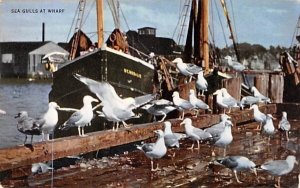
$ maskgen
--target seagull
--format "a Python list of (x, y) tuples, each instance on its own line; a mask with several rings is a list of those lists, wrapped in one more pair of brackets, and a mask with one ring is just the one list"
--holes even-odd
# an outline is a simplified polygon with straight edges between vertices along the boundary
[(29, 117), (27, 111), (21, 111), (14, 117), (18, 119), (17, 127), (18, 131), (19, 131), (25, 135), (24, 146), (27, 140), (27, 135), (31, 135), (31, 144), (32, 146), (33, 136), (35, 135), (39, 135), (41, 134), (41, 130), (39, 128), (35, 123), (35, 120), (33, 118)]
[(273, 116), (271, 114), (267, 114), (266, 116), (266, 120), (262, 127), (262, 133), (266, 134), (268, 137), (268, 145), (270, 141), (270, 136), (271, 136), (275, 134), (275, 128), (273, 122)]
[(275, 160), (267, 162), (257, 167), (260, 169), (262, 169), (274, 176), (278, 176), (278, 182), (277, 186), (275, 183), (275, 187), (280, 187), (280, 179), (282, 175), (285, 175), (289, 173), (293, 170), (295, 162), (297, 164), (299, 163), (296, 161), (296, 157), (292, 155), (288, 155), (290, 156), (287, 156), (286, 160)]
[(48, 105), (48, 109), (47, 111), (41, 118), (37, 119), (36, 124), (38, 125), (42, 132), (42, 140), (46, 141), (49, 140), (49, 134), (53, 133), (54, 130), (56, 125), (57, 125), (58, 119), (58, 114), (57, 109), (59, 109), (60, 108), (56, 102), (50, 102)]
[(185, 76), (190, 76), (189, 82), (190, 80), (191, 82), (192, 77), (194, 74), (198, 74), (201, 70), (202, 72), (202, 68), (194, 64), (190, 63), (184, 63), (181, 58), (177, 58), (172, 61), (172, 62), (176, 64), (176, 68), (180, 71), (179, 72)]
[(158, 135), (158, 138), (156, 142), (154, 143), (146, 143), (141, 146), (137, 146), (137, 150), (138, 149), (144, 152), (147, 157), (150, 158), (151, 162), (151, 171), (156, 171), (159, 169), (157, 163), (157, 167), (155, 170), (153, 167), (153, 159), (157, 159), (161, 158), (166, 154), (167, 150), (164, 139), (164, 132), (161, 130), (155, 130), (157, 131), (153, 131)]
[(44, 173), (49, 172), (47, 171), (54, 169), (48, 165), (44, 163), (38, 162), (40, 163), (33, 163), (32, 166), (31, 171), (33, 174)]
[(154, 116), (155, 122), (156, 120), (156, 116), (163, 116), (163, 118), (159, 121), (157, 122), (163, 122), (167, 116), (168, 113), (176, 109), (176, 107), (174, 107), (172, 102), (164, 99), (162, 99), (153, 101), (152, 102), (141, 107), (141, 109), (147, 110), (146, 111)]
[(193, 109), (193, 105), (188, 101), (184, 99), (180, 98), (179, 93), (180, 92), (174, 91), (172, 96), (173, 98), (173, 102), (175, 106), (176, 106), (179, 111), (182, 111), (182, 115), (179, 119), (183, 120), (184, 116), (184, 110), (189, 110)]
[(64, 63), (68, 61), (68, 55), (70, 54), (59, 52), (53, 52), (46, 54), (42, 59), (42, 63), (46, 63), (48, 62), (56, 64), (60, 64)]
[(213, 93), (213, 95), (216, 95), (216, 102), (218, 106), (224, 109), (223, 113), (225, 114), (225, 109), (227, 108), (229, 109), (228, 113), (230, 113), (232, 107), (238, 107), (237, 102), (234, 98), (232, 99), (228, 98), (228, 95), (227, 97), (223, 96), (223, 93), (221, 89), (218, 90)]
[[(219, 147), (224, 148), (224, 157), (226, 154), (226, 149), (227, 145), (229, 145), (233, 140), (232, 132), (231, 127), (232, 127), (232, 123), (225, 121), (225, 126), (224, 130), (220, 133), (215, 135), (212, 135), (212, 141), (211, 143), (215, 146)], [(212, 156), (215, 156), (214, 148), (213, 147)]]
[(233, 97), (229, 94), (226, 88), (221, 88), (222, 95), (223, 97), (223, 101), (225, 101), (229, 106), (234, 107), (238, 107), (240, 102), (238, 101)]
[(218, 159), (217, 162), (232, 170), (238, 183), (243, 183), (238, 179), (237, 172), (247, 170), (251, 170), (257, 176), (256, 168), (255, 168), (256, 166), (254, 162), (250, 160), (246, 157), (242, 156), (226, 156), (226, 157), (222, 159)]
[[(233, 61), (231, 57), (232, 56), (226, 56), (225, 58), (227, 61), (229, 67), (233, 69), (236, 73), (239, 72), (241, 72), (245, 70), (245, 66), (242, 64), (236, 61)], [(236, 76), (237, 78), (237, 73)]]
[(201, 95), (203, 95), (205, 90), (206, 91), (207, 91), (208, 85), (207, 81), (204, 77), (203, 75), (203, 71), (200, 71), (197, 76), (197, 79), (195, 85), (196, 83), (196, 87), (197, 89), (202, 91)]
[(98, 100), (88, 95), (85, 95), (83, 98), (83, 107), (79, 110), (73, 113), (70, 117), (59, 129), (66, 130), (70, 128), (71, 127), (78, 127), (78, 133), (80, 137), (81, 137), (88, 136), (84, 134), (84, 126), (89, 125), (93, 117), (93, 108), (91, 103), (94, 102), (99, 102)]
[(192, 124), (192, 120), (189, 118), (185, 118), (180, 124), (180, 125), (184, 124), (185, 130), (185, 132), (186, 136), (192, 140), (193, 140), (193, 143), (191, 147), (187, 149), (193, 149), (194, 145), (194, 141), (196, 141), (198, 145), (198, 149), (199, 151), (200, 147), (199, 141), (204, 141), (209, 140), (213, 137), (212, 136), (210, 133), (206, 132), (203, 130), (199, 128), (194, 127)]
[(171, 123), (169, 121), (165, 121), (164, 124), (164, 133), (165, 145), (168, 147), (175, 147), (179, 148), (179, 140), (185, 138), (186, 136), (185, 134), (179, 133), (173, 133), (171, 127)]
[(259, 124), (256, 129), (257, 130), (261, 130), (262, 123), (263, 124), (265, 123), (267, 118), (266, 119), (266, 114), (265, 114), (261, 112), (256, 104), (253, 105), (250, 108), (250, 110), (253, 109), (253, 112), (254, 118), (256, 122), (259, 122)]
[(224, 130), (225, 128), (225, 124), (226, 122), (230, 124), (232, 124), (231, 119), (231, 117), (225, 114), (221, 114), (220, 122), (213, 125), (203, 130), (211, 134), (213, 137), (216, 136), (220, 135)]
[(261, 100), (257, 97), (251, 96), (246, 96), (242, 98), (240, 102), (240, 106), (242, 109), (246, 106), (244, 105), (249, 105), (250, 107), (254, 104), (256, 104)]
[(193, 109), (195, 109), (197, 111), (196, 116), (197, 117), (199, 111), (198, 110), (198, 109), (209, 110), (209, 106), (204, 102), (200, 99), (197, 98), (195, 94), (195, 91), (192, 89), (190, 89), (189, 96), (189, 102), (193, 105)]
[(267, 97), (261, 94), (255, 86), (252, 86), (251, 88), (251, 92), (255, 93), (254, 94), (254, 97), (258, 97), (259, 98), (261, 102), (270, 103), (271, 103), (271, 102), (270, 98)]
[(287, 112), (283, 111), (282, 114), (282, 118), (279, 122), (278, 127), (279, 130), (284, 131), (285, 131), (286, 135), (286, 138), (288, 142), (289, 138), (288, 133), (291, 128), (291, 124), (289, 122), (287, 118)]
[(86, 85), (92, 93), (93, 93), (101, 100), (102, 110), (103, 116), (109, 121), (116, 122), (117, 124), (116, 129), (113, 128), (113, 130), (118, 130), (118, 126), (119, 122), (123, 122), (125, 128), (129, 126), (124, 122), (131, 118), (137, 117), (132, 110), (136, 109), (145, 104), (153, 100), (158, 94), (148, 94), (140, 96), (133, 98), (132, 97), (121, 99), (117, 94), (113, 86), (108, 83), (103, 81), (99, 82), (89, 78), (82, 76), (78, 74), (75, 74), (74, 77)]

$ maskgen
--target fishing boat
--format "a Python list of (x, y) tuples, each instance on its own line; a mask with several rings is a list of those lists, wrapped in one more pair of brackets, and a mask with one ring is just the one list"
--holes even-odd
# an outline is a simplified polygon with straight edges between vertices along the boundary
[[(69, 61), (60, 67), (57, 71), (53, 72), (53, 83), (52, 88), (49, 94), (49, 101), (56, 101), (60, 106), (78, 109), (81, 107), (83, 95), (93, 95), (86, 86), (73, 77), (74, 74), (79, 74), (98, 81), (105, 81), (110, 83), (121, 97), (132, 97), (154, 92), (152, 83), (154, 72), (154, 66), (150, 63), (142, 59), (130, 55), (127, 50), (126, 40), (119, 28), (116, 28), (109, 37), (106, 43), (104, 42), (103, 29), (103, 0), (96, 0), (97, 14), (97, 25), (98, 43), (93, 44), (80, 29), (85, 2), (84, 0), (80, 0), (78, 13), (79, 17), (76, 24), (77, 30), (71, 39), (69, 43), (71, 45), (70, 52)], [(63, 112), (60, 115), (63, 122), (68, 115)]]

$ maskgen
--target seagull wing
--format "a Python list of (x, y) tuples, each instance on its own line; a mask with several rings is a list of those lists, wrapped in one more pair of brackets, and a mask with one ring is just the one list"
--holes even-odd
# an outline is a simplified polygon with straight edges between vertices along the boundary
[(134, 103), (135, 108), (137, 108), (153, 100), (154, 100), (157, 95), (158, 94), (147, 94), (145, 95), (139, 96), (134, 98), (135, 104)]

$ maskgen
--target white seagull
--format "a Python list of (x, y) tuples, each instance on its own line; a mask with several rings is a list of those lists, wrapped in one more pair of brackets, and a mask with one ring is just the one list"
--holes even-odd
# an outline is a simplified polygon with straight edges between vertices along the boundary
[(42, 59), (42, 63), (46, 63), (48, 62), (56, 64), (60, 64), (65, 63), (68, 61), (68, 55), (70, 54), (59, 52), (53, 52), (46, 54)]
[[(232, 131), (231, 129), (232, 125), (229, 121), (225, 121), (225, 126), (224, 130), (220, 133), (215, 135), (212, 135), (212, 144), (215, 146), (219, 147), (224, 148), (224, 157), (226, 154), (226, 149), (227, 145), (229, 145), (233, 140)], [(214, 148), (213, 147), (212, 156), (215, 156)]]
[(196, 83), (196, 87), (197, 89), (202, 91), (201, 94), (202, 96), (204, 93), (204, 91), (207, 91), (208, 85), (208, 83), (206, 79), (204, 78), (203, 71), (200, 71), (197, 76), (197, 79), (195, 85)]
[(282, 113), (282, 117), (280, 121), (279, 120), (278, 128), (280, 131), (284, 131), (286, 133), (286, 137), (287, 141), (289, 140), (289, 136), (287, 135), (290, 133), (288, 133), (291, 128), (291, 124), (289, 122), (287, 118), (287, 112), (283, 111)]
[(260, 100), (260, 98), (252, 96), (246, 96), (242, 98), (240, 102), (240, 106), (243, 110), (245, 106), (246, 105), (247, 105), (251, 107), (253, 104), (257, 104)]
[(260, 93), (256, 87), (254, 86), (251, 87), (251, 92), (253, 92), (255, 98), (256, 97), (260, 99), (260, 102), (271, 103), (271, 102), (270, 98), (267, 97)]
[[(242, 64), (236, 61), (233, 61), (231, 57), (232, 56), (226, 56), (225, 58), (227, 61), (229, 67), (233, 69), (236, 73), (239, 72), (241, 72), (245, 70), (245, 66)], [(237, 73), (236, 76), (237, 78)]]
[(267, 118), (266, 119), (266, 114), (265, 114), (261, 112), (256, 104), (252, 105), (250, 108), (250, 110), (253, 109), (253, 115), (256, 122), (259, 122), (259, 124), (256, 129), (257, 130), (261, 130), (262, 125), (265, 123)]
[(172, 122), (166, 121), (164, 123), (164, 133), (165, 145), (168, 147), (175, 147), (179, 148), (179, 140), (185, 138), (186, 136), (185, 134), (179, 133), (173, 133), (173, 132), (171, 128), (171, 123)]
[(218, 136), (223, 132), (225, 128), (225, 124), (226, 122), (230, 124), (232, 124), (231, 119), (231, 117), (225, 114), (221, 114), (220, 122), (213, 125), (203, 130), (209, 133), (214, 137), (214, 136)]
[(257, 176), (256, 168), (255, 168), (256, 166), (254, 162), (250, 160), (246, 157), (242, 156), (228, 156), (222, 159), (219, 159), (216, 161), (228, 168), (232, 170), (236, 179), (238, 183), (243, 183), (238, 179), (237, 172), (248, 170), (254, 171), (252, 172)]
[(221, 89), (218, 90), (213, 93), (213, 95), (216, 95), (216, 102), (219, 107), (223, 108), (224, 111), (223, 112), (225, 115), (225, 109), (229, 109), (228, 113), (230, 113), (232, 107), (238, 107), (236, 100), (232, 100), (228, 98), (225, 98), (223, 95), (223, 93)]
[(197, 117), (199, 110), (197, 109), (208, 110), (209, 110), (209, 106), (204, 102), (200, 99), (196, 97), (195, 92), (193, 89), (190, 89), (189, 96), (189, 101), (193, 106), (193, 110), (194, 108), (197, 112), (196, 113), (196, 117)]
[(81, 137), (88, 136), (84, 134), (84, 127), (88, 125), (91, 121), (93, 118), (93, 108), (91, 103), (94, 102), (99, 102), (98, 100), (88, 95), (87, 95), (83, 97), (83, 107), (79, 110), (73, 113), (70, 117), (59, 129), (66, 130), (70, 128), (71, 127), (78, 127), (78, 133), (80, 137)]
[(202, 72), (202, 68), (194, 64), (190, 63), (184, 63), (181, 58), (177, 58), (172, 61), (172, 62), (176, 64), (176, 68), (180, 71), (179, 72), (185, 76), (189, 76), (190, 77), (189, 81), (191, 81), (192, 77), (194, 74), (198, 74), (201, 70)]
[(280, 187), (280, 177), (289, 173), (293, 170), (295, 162), (297, 164), (299, 163), (296, 161), (296, 157), (292, 155), (288, 155), (290, 156), (287, 156), (286, 160), (275, 160), (267, 162), (257, 167), (264, 170), (274, 176), (277, 176), (278, 178), (278, 182), (277, 186), (275, 183), (275, 187)]
[(153, 159), (157, 159), (161, 158), (166, 154), (167, 150), (164, 139), (164, 132), (161, 130), (155, 130), (157, 131), (153, 131), (158, 135), (158, 138), (156, 142), (154, 143), (146, 143), (141, 146), (137, 146), (137, 150), (138, 149), (144, 152), (147, 157), (150, 158), (151, 162), (151, 171), (155, 171), (159, 169), (158, 167), (158, 163), (157, 162), (157, 167), (155, 170), (153, 167)]
[(193, 109), (193, 105), (188, 101), (184, 99), (180, 98), (179, 93), (180, 92), (174, 91), (172, 96), (173, 98), (173, 102), (175, 106), (176, 106), (178, 110), (182, 112), (182, 114), (180, 118), (179, 119), (183, 120), (184, 118), (184, 110), (189, 110)]
[(61, 108), (56, 104), (58, 103), (54, 102), (50, 102), (48, 105), (48, 109), (46, 113), (40, 118), (36, 120), (37, 125), (38, 125), (42, 132), (42, 140), (46, 141), (49, 140), (49, 134), (52, 134), (57, 124), (58, 120), (58, 114), (57, 109)]
[(268, 144), (270, 144), (270, 137), (275, 134), (275, 128), (273, 122), (273, 116), (271, 114), (267, 114), (266, 117), (266, 122), (263, 124), (262, 129), (262, 133), (267, 135), (268, 137)]
[(114, 87), (107, 82), (99, 82), (89, 78), (82, 76), (78, 74), (75, 74), (74, 77), (86, 85), (92, 93), (93, 93), (101, 100), (102, 110), (103, 116), (109, 121), (117, 123), (116, 130), (118, 129), (119, 122), (123, 122), (125, 128), (129, 126), (124, 122), (131, 118), (137, 117), (132, 110), (133, 110), (153, 100), (158, 95), (154, 94), (148, 94), (140, 96), (134, 98), (130, 97), (122, 99), (117, 94)]
[(193, 149), (194, 145), (195, 140), (196, 141), (198, 145), (198, 151), (200, 148), (200, 141), (207, 141), (211, 139), (212, 137), (212, 135), (210, 133), (206, 132), (199, 128), (194, 127), (192, 124), (192, 120), (189, 118), (185, 118), (180, 124), (180, 125), (184, 124), (185, 130), (185, 132), (186, 136), (192, 140), (193, 140), (193, 144), (192, 145), (189, 149)]

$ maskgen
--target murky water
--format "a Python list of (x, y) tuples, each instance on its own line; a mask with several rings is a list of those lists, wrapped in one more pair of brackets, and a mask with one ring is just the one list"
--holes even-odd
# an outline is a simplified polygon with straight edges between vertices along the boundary
[[(223, 149), (216, 149), (216, 157), (211, 157), (211, 146), (202, 143), (200, 150), (191, 150), (187, 149), (193, 143), (187, 139), (181, 142), (180, 149), (168, 149), (168, 154), (161, 159), (155, 160), (154, 165), (158, 162), (161, 170), (154, 172), (150, 172), (150, 161), (141, 151), (137, 150), (131, 151), (127, 153), (110, 157), (104, 157), (101, 159), (91, 159), (78, 162), (78, 164), (65, 168), (59, 169), (54, 171), (54, 187), (156, 187), (240, 187), (252, 187), (269, 188), (274, 187), (275, 182), (272, 176), (262, 171), (258, 171), (258, 178), (250, 171), (238, 173), (239, 178), (243, 183), (241, 184), (237, 183), (231, 171), (220, 165), (212, 162), (217, 158), (223, 156)], [(290, 133), (290, 140), (287, 142), (284, 135), (281, 137), (278, 131), (271, 141), (271, 145), (267, 145), (267, 140), (265, 136), (261, 135), (259, 131), (255, 131), (256, 124), (240, 126), (233, 131), (233, 141), (229, 146), (227, 150), (227, 155), (242, 155), (247, 157), (253, 161), (258, 165), (270, 160), (285, 159), (287, 155), (295, 155), (299, 162), (300, 156), (300, 121), (289, 120), (292, 124), (292, 129)], [(51, 172), (37, 175), (30, 175), (30, 171), (28, 176), (25, 180), (17, 179), (6, 180), (2, 181), (2, 185), (13, 187), (51, 187)], [(281, 177), (281, 186), (285, 188), (297, 188), (298, 182), (297, 178), (300, 171), (300, 165), (295, 165), (293, 172)], [(155, 138), (144, 141), (147, 142), (154, 142)], [(174, 152), (177, 152), (174, 158), (171, 157)], [(276, 120), (273, 125), (278, 125)]]
[[(32, 81), (17, 79), (0, 79), (0, 109), (4, 110), (8, 113), (5, 115), (0, 115), (0, 127), (1, 125), (0, 134), (0, 148), (18, 145), (22, 144), (24, 140), (24, 135), (18, 132), (17, 127), (16, 129), (17, 122), (14, 117), (19, 111), (24, 110), (28, 112), (30, 116), (35, 118), (40, 116), (47, 110), (48, 106), (48, 95), (51, 89), (51, 81), (47, 81), (41, 80)], [(36, 141), (40, 140), (39, 136), (34, 138), (35, 142)]]

